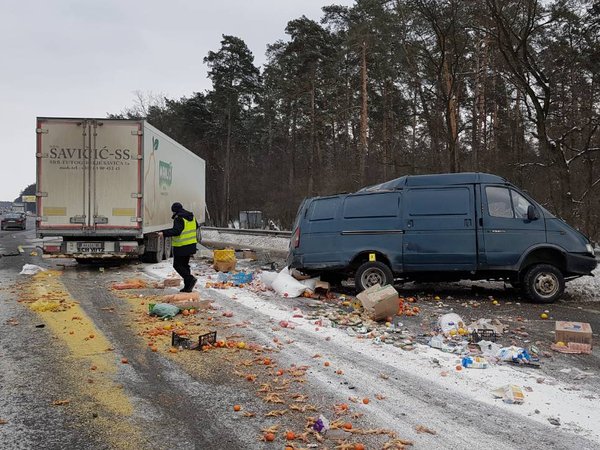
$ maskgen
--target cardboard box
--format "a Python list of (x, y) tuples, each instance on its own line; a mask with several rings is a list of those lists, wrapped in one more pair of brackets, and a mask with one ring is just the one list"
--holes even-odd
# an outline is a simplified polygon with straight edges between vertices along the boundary
[(570, 342), (574, 343), (585, 344), (592, 346), (592, 330), (589, 323), (561, 321), (557, 321), (555, 325), (555, 342), (562, 342), (566, 344)]
[(371, 319), (376, 320), (382, 320), (389, 316), (394, 316), (398, 312), (399, 304), (399, 299), (398, 292), (390, 285), (382, 287), (381, 285), (377, 284), (357, 295), (358, 300), (362, 303), (364, 309)]
[(163, 284), (164, 287), (179, 287), (182, 281), (182, 279), (178, 277), (171, 277), (173, 278), (168, 278), (164, 279)]
[(249, 259), (254, 261), (257, 260), (257, 255), (256, 251), (249, 249), (243, 249), (242, 252), (242, 258), (245, 259)]
[(315, 282), (315, 292), (326, 293), (328, 293), (330, 289), (330, 284), (331, 283), (319, 280)]

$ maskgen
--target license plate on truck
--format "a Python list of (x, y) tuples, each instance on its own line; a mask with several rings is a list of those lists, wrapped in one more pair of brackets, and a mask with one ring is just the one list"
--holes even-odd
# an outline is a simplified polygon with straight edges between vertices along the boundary
[(79, 243), (78, 244), (78, 250), (83, 253), (99, 253), (103, 252), (104, 248), (104, 243), (102, 242), (81, 242)]

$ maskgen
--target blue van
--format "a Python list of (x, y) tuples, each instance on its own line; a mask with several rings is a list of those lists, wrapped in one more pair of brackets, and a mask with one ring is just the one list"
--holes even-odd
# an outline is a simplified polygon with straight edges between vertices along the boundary
[(406, 176), (352, 193), (305, 199), (300, 207), (295, 222), (287, 261), (289, 266), (310, 274), (320, 274), (332, 280), (354, 277), (356, 289), (361, 291), (377, 283), (382, 285), (407, 281), (447, 281), (488, 279), (503, 280), (524, 291), (534, 301), (546, 303), (553, 302), (563, 293), (566, 281), (591, 273), (596, 266), (593, 248), (588, 238), (552, 214), (502, 177), (483, 173), (457, 173), (414, 176)]

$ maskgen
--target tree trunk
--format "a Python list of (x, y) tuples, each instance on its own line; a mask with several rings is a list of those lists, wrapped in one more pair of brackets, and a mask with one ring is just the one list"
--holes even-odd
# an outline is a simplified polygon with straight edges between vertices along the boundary
[(367, 80), (367, 42), (363, 40), (361, 48), (361, 102), (360, 125), (359, 156), (359, 175), (360, 185), (363, 186), (366, 184), (366, 170), (368, 150), (367, 142), (368, 136), (368, 103)]
[(458, 139), (459, 108), (455, 83), (449, 65), (447, 56), (445, 57), (442, 68), (446, 100), (446, 119), (448, 131), (448, 145), (450, 160), (450, 172), (460, 172), (460, 164), (458, 148), (459, 144)]
[(310, 97), (311, 112), (310, 113), (311, 118), (310, 123), (310, 145), (309, 154), (308, 177), (308, 195), (310, 196), (314, 195), (314, 188), (315, 158), (315, 152), (316, 154), (315, 145), (315, 93), (314, 78), (311, 80)]
[(231, 130), (232, 126), (231, 121), (231, 108), (229, 107), (227, 111), (227, 132), (226, 143), (225, 162), (224, 166), (225, 170), (224, 177), (224, 208), (225, 226), (227, 226), (230, 218), (230, 181), (231, 169), (230, 165), (231, 145)]

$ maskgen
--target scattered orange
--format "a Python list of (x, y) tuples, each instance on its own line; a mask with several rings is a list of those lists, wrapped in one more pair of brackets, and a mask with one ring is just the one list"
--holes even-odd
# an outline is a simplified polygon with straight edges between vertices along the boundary
[(241, 406), (239, 405), (234, 405), (233, 407), (234, 411), (238, 412), (239, 411), (241, 410)]
[(263, 364), (266, 365), (270, 365), (271, 363), (271, 362), (270, 358), (266, 358), (263, 360)]
[(457, 365), (456, 368), (457, 371), (461, 371), (463, 369), (462, 365)]
[(123, 364), (128, 364), (129, 362), (127, 358), (122, 358), (121, 361)]
[(354, 450), (365, 450), (365, 446), (361, 443), (356, 443), (358, 444), (354, 444)]
[(89, 338), (92, 339), (96, 336), (93, 334), (89, 334)]
[(264, 437), (265, 441), (270, 442), (274, 441), (275, 439), (275, 434), (270, 432), (266, 433), (265, 432)]
[(92, 365), (90, 368), (90, 370), (94, 371), (98, 368), (97, 367), (96, 365)]
[(285, 372), (281, 369), (279, 369), (276, 374), (278, 376), (282, 376), (284, 373)]
[(365, 404), (369, 404), (369, 401), (371, 401), (367, 398), (365, 398), (362, 400), (363, 404), (367, 405)]
[(296, 436), (294, 432), (292, 431), (287, 431), (285, 437), (286, 435), (286, 440), (292, 441), (290, 440), (295, 440)]
[(156, 352), (158, 351), (158, 347), (154, 345), (150, 347), (150, 348), (152, 352)]
[(351, 430), (353, 427), (351, 423), (348, 422), (343, 424), (343, 428), (347, 430)]
[(324, 364), (325, 367), (329, 367), (330, 366), (330, 362), (329, 361), (325, 361)]
[(174, 347), (171, 347), (169, 350), (170, 353), (177, 353), (178, 351), (178, 349)]
[(189, 314), (192, 315), (194, 315), (196, 312), (197, 311), (193, 308), (189, 310)]

